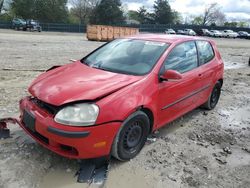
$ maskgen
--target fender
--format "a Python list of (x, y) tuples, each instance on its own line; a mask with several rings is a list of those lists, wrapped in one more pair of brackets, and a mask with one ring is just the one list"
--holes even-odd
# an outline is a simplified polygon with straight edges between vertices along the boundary
[[(157, 115), (157, 105), (155, 102), (158, 95), (158, 90), (151, 87), (157, 87), (157, 84), (153, 83), (149, 83), (150, 78), (147, 77), (126, 87), (106, 97), (101, 100), (96, 102), (96, 103), (100, 108), (99, 116), (96, 123), (99, 124), (105, 121), (112, 121), (116, 120), (123, 121), (133, 113), (142, 107), (149, 109), (152, 113), (154, 117)], [(158, 82), (158, 78), (156, 75), (152, 75), (155, 77), (154, 82)]]

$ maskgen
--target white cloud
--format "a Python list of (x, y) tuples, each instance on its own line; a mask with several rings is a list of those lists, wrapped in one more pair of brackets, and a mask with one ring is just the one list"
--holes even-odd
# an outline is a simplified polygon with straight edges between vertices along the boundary
[(132, 3), (127, 3), (128, 9), (131, 10), (137, 11), (142, 5), (141, 3), (131, 2)]
[[(250, 19), (250, 0), (223, 0), (217, 1), (219, 0), (208, 0), (210, 1), (204, 0), (169, 0), (171, 7), (184, 15), (192, 14), (193, 15), (198, 15), (202, 14), (207, 4), (216, 3), (218, 3), (222, 8), (222, 10), (226, 15), (229, 19), (237, 19), (239, 20)], [(127, 3), (128, 6), (130, 10), (138, 10), (139, 7), (144, 6), (150, 10), (152, 10), (153, 5), (155, 0), (123, 0), (123, 2)]]

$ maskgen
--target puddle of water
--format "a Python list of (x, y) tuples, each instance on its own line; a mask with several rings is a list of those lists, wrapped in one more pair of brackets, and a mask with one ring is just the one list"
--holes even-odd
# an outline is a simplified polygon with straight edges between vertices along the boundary
[(107, 181), (105, 185), (106, 187), (111, 188), (117, 188), (117, 187), (121, 188), (138, 187), (159, 187), (155, 185), (157, 181), (155, 176), (154, 178), (154, 173), (151, 171), (147, 171), (137, 166), (136, 168), (131, 168), (128, 163), (125, 163), (121, 166), (120, 164), (118, 168), (113, 168), (109, 173)]
[(63, 169), (57, 168), (59, 169), (53, 169), (48, 172), (43, 179), (39, 187), (40, 188), (46, 188), (50, 187), (57, 188), (61, 187), (62, 188), (83, 188), (88, 187), (88, 185), (82, 184), (77, 183), (77, 177), (74, 177), (75, 173), (77, 170), (75, 169), (68, 172), (64, 169)]
[[(111, 167), (106, 181), (104, 187), (113, 188), (117, 188), (117, 187), (121, 188), (136, 187), (155, 187), (155, 182), (153, 178), (154, 174), (151, 174), (142, 168), (131, 168), (129, 162), (123, 163), (121, 162), (111, 161)], [(42, 180), (41, 185), (40, 183), (39, 188), (46, 188), (50, 187), (57, 188), (94, 188), (103, 187), (103, 185), (93, 184), (90, 185), (81, 183), (77, 183), (77, 177), (74, 177), (74, 175), (77, 170), (75, 165), (74, 168), (70, 172), (60, 167), (49, 171)]]
[(250, 164), (250, 157), (249, 153), (246, 152), (241, 149), (237, 148), (238, 149), (234, 148), (233, 149), (233, 154), (228, 156), (227, 161), (230, 165), (230, 166), (235, 167), (241, 166), (248, 165)]
[(250, 126), (250, 105), (249, 107), (245, 107), (238, 109), (231, 110), (221, 109), (219, 112), (219, 113), (223, 118), (220, 120), (222, 121), (221, 124), (223, 126), (225, 126), (225, 118), (226, 118), (229, 123), (230, 123), (232, 128), (242, 128), (248, 126)]
[(247, 67), (246, 64), (237, 62), (236, 64), (236, 62), (224, 61), (224, 66), (226, 70), (231, 69), (237, 69)]

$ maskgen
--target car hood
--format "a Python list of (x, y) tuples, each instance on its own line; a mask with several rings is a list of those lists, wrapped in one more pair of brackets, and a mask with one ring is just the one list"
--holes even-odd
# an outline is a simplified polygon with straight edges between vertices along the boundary
[(56, 68), (42, 74), (34, 80), (29, 88), (29, 92), (35, 97), (47, 103), (57, 106), (76, 101), (87, 100), (95, 100), (106, 96), (120, 89), (138, 81), (143, 77), (139, 76), (136, 76), (114, 73), (93, 68), (83, 64), (79, 61), (74, 63), (62, 66), (63, 67)]

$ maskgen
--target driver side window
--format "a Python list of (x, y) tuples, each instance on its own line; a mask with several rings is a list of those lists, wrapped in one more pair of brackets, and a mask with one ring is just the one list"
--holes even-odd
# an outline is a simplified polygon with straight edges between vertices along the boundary
[(169, 54), (167, 58), (164, 63), (164, 66), (165, 70), (175, 70), (181, 73), (184, 73), (198, 67), (198, 63), (197, 52), (196, 46), (194, 41), (189, 41), (191, 42), (185, 42), (175, 47)]

